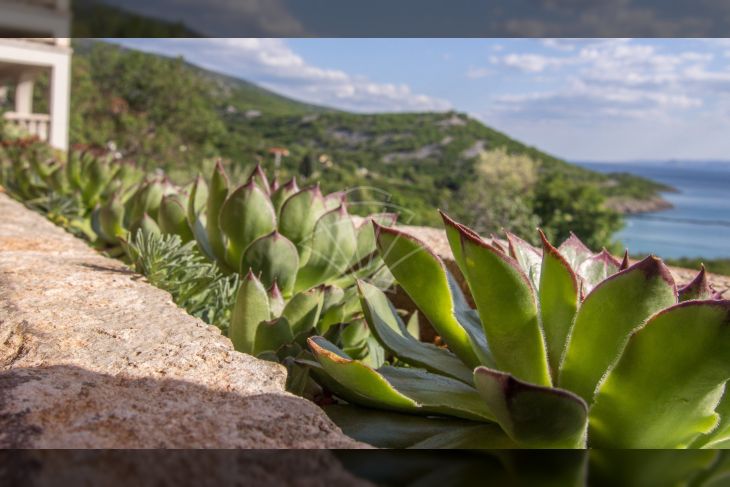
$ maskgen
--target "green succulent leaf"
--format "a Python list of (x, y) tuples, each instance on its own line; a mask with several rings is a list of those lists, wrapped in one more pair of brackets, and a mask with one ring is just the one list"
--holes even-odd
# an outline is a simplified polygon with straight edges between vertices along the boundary
[(384, 348), (394, 355), (400, 360), (413, 366), (423, 368), (432, 372), (452, 377), (466, 383), (472, 383), (472, 369), (466, 366), (453, 353), (430, 344), (420, 342), (411, 336), (400, 318), (383, 292), (374, 286), (359, 280), (358, 285), (363, 311), (370, 329)]
[(237, 270), (241, 267), (243, 254), (251, 243), (258, 238), (273, 232), (276, 228), (276, 215), (269, 199), (263, 191), (252, 181), (232, 192), (221, 207), (219, 220), (220, 228), (227, 238), (226, 261), (229, 267)]
[(266, 289), (251, 271), (242, 279), (237, 294), (231, 317), (228, 335), (237, 351), (252, 354), (254, 350), (257, 329), (260, 323), (270, 319), (269, 303)]
[(190, 228), (193, 228), (198, 218), (198, 216), (202, 214), (206, 206), (208, 198), (208, 187), (204, 179), (199, 175), (198, 175), (190, 188), (190, 194), (187, 206), (187, 217)]
[[(83, 177), (85, 178), (81, 188), (82, 194), (82, 198), (87, 207), (93, 207), (99, 202), (99, 198), (102, 192), (113, 176), (112, 170), (108, 161), (104, 159), (93, 157), (84, 168)], [(151, 207), (148, 211), (152, 213)]]
[(208, 237), (209, 233), (203, 220), (204, 216), (204, 215), (197, 215), (191, 229), (198, 247), (207, 258), (212, 261), (216, 261), (217, 258)]
[(153, 219), (157, 217), (157, 213), (164, 194), (164, 187), (160, 181), (155, 180), (143, 184), (132, 196), (127, 203), (127, 207), (125, 211), (125, 218), (128, 224), (135, 222), (141, 219), (144, 214), (150, 215)]
[(694, 448), (713, 448), (730, 449), (730, 394), (728, 391), (728, 383), (726, 382), (723, 396), (715, 411), (720, 417), (718, 424), (711, 432), (700, 436), (691, 446)]
[(520, 379), (540, 385), (550, 385), (551, 383), (544, 338), (539, 322), (536, 296), (531, 283), (516, 261), (482, 240), (474, 236), (473, 232), (462, 232), (461, 237), (466, 276), (494, 359), (499, 369), (510, 373)]
[(269, 183), (268, 178), (259, 163), (257, 163), (247, 179), (247, 183), (252, 182), (261, 190), (264, 194), (269, 195), (271, 194), (271, 188)]
[(99, 208), (98, 219), (102, 239), (109, 243), (115, 243), (117, 238), (125, 236), (126, 231), (124, 228), (124, 214), (125, 210), (124, 205), (119, 194), (115, 193), (106, 203)]
[(136, 235), (140, 230), (145, 236), (154, 235), (160, 235), (161, 233), (159, 227), (155, 221), (148, 214), (144, 213), (140, 219), (136, 221), (131, 225), (129, 229), (132, 236)]
[(429, 443), (439, 444), (435, 448), (513, 448), (517, 446), (501, 430), (498, 425), (451, 418), (433, 417), (429, 418), (417, 415), (363, 408), (351, 405), (333, 405), (323, 407), (329, 417), (347, 436), (380, 448), (428, 448)]
[(308, 261), (310, 247), (306, 244), (311, 240), (315, 225), (322, 215), (326, 214), (325, 201), (318, 185), (302, 190), (294, 194), (284, 201), (280, 211), (279, 226), (279, 231), (296, 245), (300, 255), (300, 265), (304, 265)]
[(509, 436), (519, 444), (531, 447), (554, 448), (568, 448), (585, 447), (588, 411), (588, 407), (580, 397), (561, 389), (539, 386), (518, 380), (510, 374), (479, 366), (474, 372), (474, 381), (479, 392), (498, 422)]
[(194, 236), (191, 229), (188, 224), (186, 211), (184, 202), (180, 196), (175, 194), (170, 194), (162, 198), (158, 214), (158, 223), (163, 233), (179, 235), (183, 243), (193, 240)]
[(582, 277), (583, 291), (585, 295), (598, 284), (617, 272), (618, 272), (622, 263), (615, 258), (604, 248), (600, 253), (594, 255), (583, 261), (579, 266), (577, 270), (578, 274)]
[(593, 252), (571, 231), (570, 237), (563, 242), (558, 248), (559, 252), (566, 258), (572, 269), (578, 269), (583, 262), (593, 256)]
[(705, 300), (712, 299), (714, 295), (713, 291), (707, 279), (704, 265), (702, 265), (700, 271), (694, 279), (685, 286), (679, 289), (678, 293), (680, 302), (691, 300)]
[(593, 446), (611, 448), (671, 448), (686, 447), (701, 433), (710, 433), (720, 421), (715, 409), (722, 397), (730, 372), (730, 301), (689, 301), (671, 307), (652, 316), (642, 328), (632, 334), (619, 360), (599, 387), (590, 416), (590, 435)]
[[(208, 189), (208, 196), (206, 206), (206, 211), (207, 215), (206, 222), (207, 240), (214, 256), (219, 263), (226, 263), (226, 247), (224, 237), (220, 225), (219, 220), (221, 209), (229, 194), (229, 182), (221, 161), (217, 161), (211, 177)], [(231, 269), (237, 269), (237, 261)]]
[(276, 281), (271, 286), (267, 291), (268, 299), (269, 299), (270, 315), (271, 319), (272, 319), (281, 315), (283, 311), (285, 305), (285, 301)]
[(460, 418), (487, 421), (491, 420), (492, 416), (474, 388), (460, 381), (419, 369), (384, 366), (377, 371), (357, 361), (353, 360), (322, 337), (310, 337), (308, 341), (309, 347), (329, 379), (328, 386), (334, 386), (333, 392), (352, 403), (398, 411), (426, 414), (444, 414)]
[(276, 231), (274, 231), (266, 235), (259, 237), (250, 244), (243, 255), (239, 270), (242, 275), (250, 269), (259, 277), (265, 287), (270, 287), (276, 282), (285, 298), (292, 295), (299, 265), (299, 258), (296, 248), (293, 243)]
[(292, 329), (293, 336), (307, 332), (315, 328), (320, 316), (324, 300), (324, 289), (320, 287), (310, 289), (304, 292), (300, 292), (294, 295), (290, 301), (286, 304), (282, 312), (282, 316), (287, 319)]
[(579, 289), (578, 278), (566, 260), (558, 250), (550, 244), (544, 234), (540, 232), (543, 244), (543, 257), (540, 275), (539, 295), (541, 320), (547, 347), (550, 368), (554, 382), (556, 382), (561, 359), (565, 348), (568, 335), (579, 304)]
[(406, 330), (409, 335), (414, 338), (420, 342), (421, 340), (420, 323), (418, 311), (414, 311), (409, 318), (406, 326)]
[(292, 178), (290, 181), (276, 189), (271, 195), (271, 200), (276, 212), (278, 218), (280, 216), (280, 212), (283, 205), (289, 198), (300, 191), (295, 178)]
[(66, 178), (72, 188), (80, 191), (82, 188), (81, 177), (83, 165), (82, 158), (82, 153), (71, 151), (65, 167), (66, 174)]
[(330, 211), (335, 209), (346, 203), (346, 193), (343, 191), (328, 194), (324, 198), (324, 202), (326, 211)]
[(377, 251), (375, 233), (375, 229), (372, 222), (377, 222), (380, 226), (390, 227), (394, 226), (398, 215), (390, 213), (383, 213), (381, 214), (371, 215), (364, 219), (356, 229), (356, 233), (357, 245), (352, 264), (356, 264), (369, 257)]
[(576, 393), (590, 403), (600, 379), (620, 355), (630, 334), (640, 326), (653, 314), (677, 302), (677, 291), (672, 277), (667, 267), (656, 257), (648, 257), (642, 261), (612, 276), (596, 286), (583, 302), (576, 315), (560, 371), (559, 385)]
[(258, 356), (262, 353), (267, 352), (275, 352), (284, 345), (293, 341), (293, 336), (291, 328), (286, 318), (280, 317), (267, 321), (263, 321), (259, 323), (256, 329), (252, 355)]
[(473, 233), (474, 238), (481, 238), (480, 236), (464, 225), (457, 222), (451, 218), (443, 211), (439, 210), (441, 216), (443, 221), (448, 242), (456, 263), (462, 273), (465, 273), (465, 267), (461, 242), (461, 232)]
[(510, 256), (516, 260), (522, 270), (528, 278), (534, 289), (538, 289), (540, 284), (542, 264), (543, 259), (540, 251), (529, 243), (517, 236), (509, 232), (505, 232), (508, 240)]
[(356, 238), (354, 225), (344, 206), (339, 207), (324, 214), (317, 222), (314, 228), (311, 239), (307, 244), (309, 257), (306, 263), (300, 268), (296, 281), (295, 290), (301, 290), (322, 284), (341, 275), (349, 267), (356, 249)]
[(481, 363), (476, 353), (472, 338), (456, 317), (454, 299), (449, 281), (448, 273), (442, 261), (428, 249), (426, 245), (412, 236), (393, 228), (383, 227), (376, 224), (376, 239), (381, 256), (391, 272), (401, 286), (455, 354), (471, 368)]

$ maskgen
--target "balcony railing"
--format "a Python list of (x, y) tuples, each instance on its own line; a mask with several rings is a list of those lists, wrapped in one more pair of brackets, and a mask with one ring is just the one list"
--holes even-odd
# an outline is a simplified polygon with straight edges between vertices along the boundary
[(14, 112), (4, 112), (4, 118), (11, 123), (26, 130), (31, 135), (36, 136), (43, 141), (49, 141), (51, 116), (48, 114), (22, 114)]

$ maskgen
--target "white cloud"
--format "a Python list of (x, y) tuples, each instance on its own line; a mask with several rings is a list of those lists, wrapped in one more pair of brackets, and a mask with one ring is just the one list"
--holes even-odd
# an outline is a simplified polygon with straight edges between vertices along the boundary
[(511, 53), (499, 58), (493, 58), (493, 62), (502, 64), (509, 67), (516, 68), (525, 72), (538, 73), (550, 68), (556, 68), (576, 63), (573, 58), (559, 57), (553, 57), (536, 54), (517, 54)]
[(563, 41), (550, 42), (542, 41), (542, 46), (561, 52), (555, 55), (530, 52), (506, 53), (492, 59), (492, 64), (507, 66), (529, 75), (542, 73), (542, 84), (550, 84), (552, 89), (494, 97), (491, 109), (492, 115), (540, 119), (602, 117), (601, 123), (623, 119), (641, 119), (667, 123), (680, 113), (704, 106), (708, 91), (723, 92), (730, 98), (730, 69), (710, 69), (714, 54), (705, 49), (664, 51), (659, 44), (623, 39), (605, 39), (573, 43), (574, 50), (567, 49)]
[(310, 64), (295, 52), (281, 39), (236, 38), (232, 39), (172, 39), (118, 40), (124, 45), (168, 55), (183, 55), (187, 60), (204, 68), (247, 79), (282, 94), (312, 103), (322, 104), (355, 111), (405, 111), (446, 110), (452, 108), (449, 102), (422, 94), (414, 93), (407, 84), (375, 83), (364, 77), (350, 74), (340, 70), (323, 68)]

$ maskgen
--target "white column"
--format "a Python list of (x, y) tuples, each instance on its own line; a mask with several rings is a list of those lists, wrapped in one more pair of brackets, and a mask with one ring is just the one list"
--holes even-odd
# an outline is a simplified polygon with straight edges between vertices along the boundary
[(71, 57), (67, 55), (53, 65), (50, 80), (50, 113), (51, 117), (50, 138), (50, 144), (55, 147), (64, 151), (68, 149), (68, 133), (70, 102), (70, 79)]
[(15, 111), (16, 113), (25, 115), (33, 113), (33, 91), (35, 75), (32, 71), (27, 71), (22, 73), (21, 73), (18, 79), (15, 92)]

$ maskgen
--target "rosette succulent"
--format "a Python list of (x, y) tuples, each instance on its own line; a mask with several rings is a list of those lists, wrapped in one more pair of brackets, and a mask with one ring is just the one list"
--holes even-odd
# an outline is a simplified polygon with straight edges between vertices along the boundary
[[(355, 356), (375, 365), (382, 363), (383, 352), (363, 321), (355, 283), (357, 279), (367, 279), (385, 287), (391, 283), (391, 276), (377, 253), (372, 220), (385, 227), (394, 224), (395, 216), (391, 214), (378, 214), (356, 221), (348, 214), (343, 192), (323, 195), (318, 186), (300, 189), (294, 179), (282, 185), (269, 180), (260, 166), (256, 166), (245, 183), (233, 189), (221, 164), (217, 164), (208, 183), (198, 176), (190, 189), (185, 215), (193, 236), (202, 252), (222, 268), (242, 275), (227, 334), (237, 350), (275, 360), (303, 356), (306, 338), (314, 333), (326, 335), (344, 347)], [(170, 206), (176, 208), (176, 217), (167, 218), (171, 224), (161, 224), (160, 228), (184, 226), (182, 205), (170, 200)], [(164, 198), (160, 216), (166, 213)]]
[(414, 340), (384, 294), (374, 285), (359, 282), (359, 292), (367, 323), (388, 354), (388, 363), (376, 369), (355, 359), (322, 337), (311, 337), (308, 344), (317, 361), (307, 361), (319, 380), (340, 398), (367, 409), (337, 406), (328, 411), (346, 432), (383, 446), (464, 447), (574, 447), (641, 448), (717, 447), (730, 445), (730, 393), (724, 394), (730, 374), (730, 301), (720, 299), (709, 286), (703, 269), (689, 285), (678, 289), (667, 267), (653, 255), (630, 266), (627, 255), (621, 263), (605, 251), (593, 255), (574, 235), (556, 248), (542, 235), (542, 250), (508, 233), (506, 242), (484, 238), (442, 213), (450, 246), (475, 308), (441, 260), (426, 245), (400, 230), (376, 226), (376, 239), (381, 255), (396, 280), (443, 339), (448, 349)]

